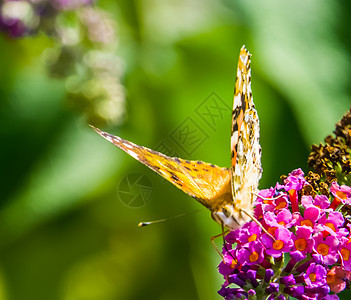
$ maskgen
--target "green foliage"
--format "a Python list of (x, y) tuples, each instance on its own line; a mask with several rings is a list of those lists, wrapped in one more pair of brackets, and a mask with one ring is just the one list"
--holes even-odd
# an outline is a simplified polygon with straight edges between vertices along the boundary
[[(14, 40), (2, 35), (0, 39), (1, 56), (0, 61), (1, 184), (0, 237), (0, 300), (48, 300), (181, 299), (215, 299), (221, 280), (214, 271), (220, 259), (210, 242), (210, 237), (219, 233), (220, 229), (210, 218), (207, 211), (144, 228), (136, 228), (137, 222), (163, 218), (199, 208), (198, 204), (146, 168), (103, 140), (88, 127), (78, 105), (74, 111), (67, 105), (64, 81), (57, 79), (50, 79), (42, 62), (42, 53), (53, 44), (49, 38), (42, 35)], [(122, 59), (127, 116), (122, 126), (104, 129), (152, 149), (166, 140), (182, 158), (199, 159), (225, 166), (229, 166), (230, 109), (212, 128), (197, 115), (196, 110), (213, 91), (231, 108), (236, 64), (240, 47), (245, 43), (252, 55), (252, 84), (255, 101), (261, 123), (261, 140), (264, 172), (260, 187), (269, 186), (281, 176), (300, 166), (304, 171), (311, 142), (319, 143), (333, 130), (334, 125), (349, 108), (350, 98), (349, 88), (351, 48), (348, 23), (350, 9), (347, 4), (327, 1), (222, 1), (123, 1), (105, 0), (97, 3), (118, 23), (119, 46), (115, 53)], [(119, 200), (117, 190), (122, 179), (129, 173), (140, 173), (151, 179), (153, 195), (148, 205), (131, 209)], [(193, 120), (207, 133), (208, 139), (189, 155), (171, 141), (172, 134), (188, 117)]]

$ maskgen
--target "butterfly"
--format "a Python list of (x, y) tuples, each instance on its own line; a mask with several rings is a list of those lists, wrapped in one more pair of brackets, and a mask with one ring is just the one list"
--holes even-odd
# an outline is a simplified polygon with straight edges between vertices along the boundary
[(231, 134), (231, 168), (221, 167), (201, 161), (194, 161), (186, 160), (176, 157), (170, 157), (161, 153), (133, 143), (129, 141), (105, 132), (91, 126), (97, 133), (116, 146), (157, 173), (177, 187), (195, 199), (211, 211), (212, 218), (223, 226), (231, 230), (238, 228), (251, 219), (259, 182), (262, 174), (261, 159), (261, 148), (259, 142), (259, 122), (258, 115), (253, 102), (251, 87), (251, 76), (250, 59), (251, 55), (243, 45), (240, 51), (235, 84)]

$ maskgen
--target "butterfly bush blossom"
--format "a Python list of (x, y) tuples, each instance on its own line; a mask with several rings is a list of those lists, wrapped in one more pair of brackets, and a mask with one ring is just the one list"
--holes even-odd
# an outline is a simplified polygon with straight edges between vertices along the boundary
[(347, 287), (351, 278), (351, 236), (350, 229), (351, 225), (339, 210), (342, 206), (351, 204), (351, 187), (333, 182), (330, 186), (330, 198), (323, 194), (306, 195), (302, 191), (310, 185), (305, 178), (301, 168), (290, 173), (282, 185), (277, 183), (275, 187), (269, 189), (261, 190), (258, 195), (254, 214), (260, 225), (253, 221), (246, 223), (243, 227), (229, 233), (225, 238), (225, 244), (223, 250), (223, 260), (218, 267), (220, 273), (224, 276), (225, 282), (218, 293), (226, 299), (289, 299), (290, 296), (299, 299), (339, 299), (337, 294)]

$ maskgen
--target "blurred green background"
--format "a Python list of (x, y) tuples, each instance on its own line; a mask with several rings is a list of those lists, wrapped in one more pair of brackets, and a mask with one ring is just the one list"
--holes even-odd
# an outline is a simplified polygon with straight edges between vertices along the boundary
[[(50, 77), (43, 61), (43, 54), (53, 41), (43, 34), (17, 39), (0, 34), (0, 85), (1, 174), (0, 247), (0, 300), (40, 300), (189, 299), (221, 299), (216, 293), (223, 281), (216, 269), (221, 259), (210, 244), (210, 238), (220, 232), (220, 227), (212, 221), (206, 209), (193, 213), (200, 205), (139, 163), (101, 138), (88, 127), (85, 115), (67, 105), (65, 80)], [(348, 1), (310, 1), (178, 0), (100, 0), (95, 4), (117, 22), (119, 44), (115, 54), (121, 59), (122, 70), (120, 80), (125, 90), (125, 117), (118, 127), (105, 125), (103, 129), (139, 144), (154, 148), (166, 145), (184, 158), (202, 160), (224, 166), (229, 166), (230, 121), (236, 65), (240, 48), (244, 43), (252, 55), (252, 85), (255, 103), (260, 118), (263, 171), (260, 189), (274, 185), (281, 175), (300, 167), (307, 171), (306, 161), (311, 143), (318, 143), (334, 129), (334, 125), (350, 107), (351, 49), (350, 21), (351, 5)], [(147, 204), (134, 207), (124, 204), (120, 198), (121, 183), (129, 174), (140, 174), (150, 180), (152, 193)], [(201, 145), (194, 148), (175, 146), (174, 133), (190, 120), (200, 129), (204, 137)], [(138, 222), (174, 216), (189, 211), (187, 216), (144, 228), (137, 228)], [(205, 106), (213, 109), (215, 123), (209, 124), (197, 113)], [(221, 102), (223, 115), (209, 104)]]

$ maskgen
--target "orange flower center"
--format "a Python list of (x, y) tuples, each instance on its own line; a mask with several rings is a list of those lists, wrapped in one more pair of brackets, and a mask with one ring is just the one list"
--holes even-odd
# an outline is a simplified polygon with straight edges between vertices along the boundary
[(322, 255), (325, 256), (329, 254), (329, 246), (323, 243), (322, 243), (318, 245), (317, 248), (317, 252)]
[(250, 254), (249, 258), (251, 262), (253, 262), (257, 261), (259, 257), (258, 253), (254, 251), (254, 252)]
[(310, 272), (309, 277), (312, 282), (315, 282), (316, 280), (316, 274), (315, 273), (311, 273)]
[(348, 261), (350, 256), (350, 251), (348, 249), (344, 248), (342, 249), (340, 250), (342, 251), (340, 251), (344, 261)]
[(341, 191), (337, 191), (336, 194), (340, 199), (346, 200), (347, 198), (347, 197), (346, 193)]
[(282, 201), (273, 209), (276, 210), (281, 209), (287, 207), (287, 205), (286, 201)]
[(257, 234), (252, 234), (249, 238), (248, 236), (248, 241), (251, 242), (252, 241), (256, 241), (257, 237)]
[(277, 223), (280, 225), (285, 225), (285, 222), (283, 221)]
[(273, 204), (273, 200), (271, 199), (264, 199), (263, 202), (265, 204)]
[(313, 224), (311, 220), (307, 219), (306, 220), (302, 220), (301, 222), (301, 226), (304, 225), (311, 227), (313, 227)]
[(329, 222), (324, 225), (328, 227), (331, 229), (335, 232), (336, 232), (336, 231), (335, 227), (333, 223), (329, 223)]
[(284, 242), (280, 240), (276, 240), (275, 242), (274, 240), (273, 247), (275, 250), (279, 250), (283, 248), (284, 244)]
[(237, 263), (237, 262), (234, 258), (231, 263), (231, 268), (234, 269), (236, 267)]
[(299, 238), (301, 239), (298, 239), (295, 241), (295, 245), (296, 249), (300, 251), (304, 251), (306, 249), (307, 243), (305, 239), (303, 238)]
[(277, 228), (278, 227), (270, 227), (269, 229), (268, 227), (268, 231), (267, 229), (268, 233), (270, 233), (273, 237), (275, 233), (275, 232)]
[(333, 284), (336, 280), (336, 275), (334, 274), (327, 274), (327, 284), (329, 285)]

